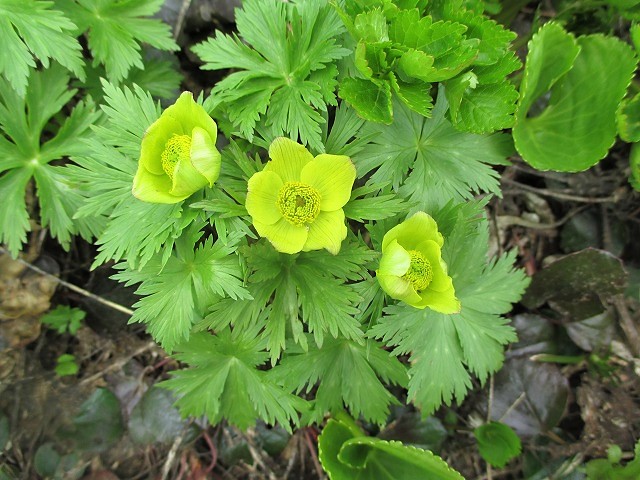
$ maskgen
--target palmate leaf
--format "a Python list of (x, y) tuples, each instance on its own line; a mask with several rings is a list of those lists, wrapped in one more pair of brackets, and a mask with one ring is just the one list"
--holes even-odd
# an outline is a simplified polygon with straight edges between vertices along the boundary
[(77, 165), (67, 167), (70, 176), (86, 199), (76, 215), (78, 219), (91, 218), (100, 218), (104, 226), (97, 235), (98, 254), (94, 262), (94, 267), (110, 260), (118, 261), (125, 260), (130, 268), (135, 269), (143, 266), (163, 249), (162, 262), (166, 262), (171, 254), (175, 240), (181, 233), (201, 212), (195, 209), (185, 208), (183, 203), (168, 205), (142, 202), (133, 197), (131, 190), (138, 162), (141, 141), (145, 131), (160, 115), (160, 108), (147, 93), (135, 84), (132, 90), (126, 87), (120, 88), (104, 81), (105, 103), (101, 108), (106, 115), (106, 122), (94, 128), (96, 134), (82, 146), (82, 152), (71, 157)]
[(4, 75), (19, 96), (25, 96), (30, 67), (37, 67), (33, 57), (40, 60), (47, 69), (51, 58), (80, 78), (84, 80), (82, 52), (80, 44), (74, 37), (73, 32), (76, 26), (58, 10), (51, 8), (54, 2), (35, 0), (0, 0), (0, 55), (0, 74)]
[[(145, 50), (143, 54), (144, 69), (132, 67), (127, 76), (118, 82), (112, 84), (119, 87), (133, 84), (137, 85), (153, 97), (170, 100), (174, 99), (178, 96), (180, 84), (184, 76), (177, 70), (176, 62), (171, 60), (171, 54), (162, 55), (161, 58), (157, 58), (157, 52), (149, 52)], [(97, 102), (101, 102), (104, 95), (102, 79), (106, 78), (106, 69), (101, 65), (95, 65), (87, 68), (87, 80), (75, 86), (80, 86), (92, 96)]]
[(513, 270), (514, 252), (487, 262), (488, 230), (486, 220), (476, 216), (482, 204), (472, 203), (467, 206), (449, 206), (434, 215), (445, 238), (442, 253), (462, 307), (460, 313), (451, 315), (439, 314), (428, 309), (418, 310), (401, 303), (385, 308), (385, 314), (368, 333), (389, 346), (395, 346), (394, 354), (411, 354), (409, 398), (421, 408), (424, 416), (429, 415), (443, 403), (449, 405), (454, 397), (460, 403), (471, 386), (471, 372), (483, 382), (502, 365), (504, 345), (516, 339), (515, 332), (502, 315), (509, 311), (512, 304), (518, 301), (528, 283), (528, 279), (521, 270)]
[(250, 299), (250, 294), (242, 285), (242, 274), (238, 260), (234, 253), (236, 246), (234, 241), (224, 245), (219, 241), (215, 243), (209, 238), (199, 247), (193, 250), (193, 241), (198, 238), (186, 233), (177, 242), (175, 251), (165, 262), (161, 255), (156, 256), (138, 271), (127, 270), (127, 264), (118, 264), (115, 268), (122, 271), (113, 277), (130, 285), (141, 281), (136, 293), (145, 296), (134, 305), (136, 309), (130, 321), (146, 323), (148, 331), (165, 350), (171, 352), (176, 345), (188, 339), (193, 324), (203, 317), (203, 306), (209, 305), (219, 297), (227, 296), (235, 300)]
[(246, 44), (238, 38), (219, 33), (207, 41), (194, 47), (194, 51), (206, 63), (202, 68), (208, 70), (237, 69), (214, 87), (208, 106), (223, 108), (235, 126), (245, 138), (252, 139), (256, 125), (263, 120), (273, 131), (272, 136), (286, 135), (309, 145), (317, 151), (323, 151), (320, 125), (324, 122), (319, 112), (326, 111), (327, 105), (335, 105), (334, 87), (336, 82), (337, 69), (329, 64), (349, 53), (337, 43), (336, 38), (343, 30), (342, 24), (333, 10), (324, 2), (302, 0), (289, 4), (273, 0), (253, 0), (244, 2), (243, 9), (236, 11), (236, 21), (239, 34)]
[(287, 352), (280, 365), (270, 371), (270, 377), (283, 384), (287, 390), (293, 390), (297, 393), (315, 391), (314, 411), (312, 421), (320, 421), (327, 412), (334, 413), (340, 412), (346, 406), (354, 417), (362, 416), (368, 421), (383, 424), (387, 419), (389, 412), (389, 405), (398, 403), (394, 396), (386, 389), (382, 382), (405, 386), (408, 379), (405, 367), (397, 360), (384, 351), (378, 343), (370, 340), (364, 345), (344, 339), (327, 339), (321, 347), (317, 347), (312, 344), (307, 352)]
[(159, 20), (151, 18), (162, 6), (163, 0), (129, 0), (125, 2), (113, 0), (55, 0), (57, 5), (77, 26), (77, 33), (88, 32), (88, 43), (95, 62), (104, 65), (109, 79), (115, 81), (125, 78), (132, 67), (144, 69), (141, 53), (141, 41), (161, 50), (177, 51), (178, 47), (171, 37), (170, 27)]
[(223, 418), (242, 429), (250, 427), (260, 418), (269, 424), (278, 423), (291, 432), (291, 424), (298, 425), (298, 414), (306, 409), (304, 400), (290, 394), (269, 380), (267, 373), (257, 368), (265, 364), (268, 357), (264, 344), (253, 329), (234, 336), (227, 330), (222, 330), (215, 336), (208, 333), (196, 333), (186, 342), (178, 346), (176, 358), (189, 364), (189, 368), (173, 372), (173, 378), (159, 385), (173, 390), (179, 398), (176, 403), (183, 415), (200, 416), (205, 414), (211, 424), (217, 424)]
[[(210, 314), (198, 327), (219, 328), (230, 324), (235, 326), (255, 323), (265, 328), (262, 334), (266, 341), (273, 365), (279, 359), (289, 339), (301, 345), (303, 349), (307, 348), (303, 325), (311, 332), (317, 345), (321, 347), (328, 335), (334, 338), (342, 337), (359, 343), (363, 343), (363, 333), (355, 316), (359, 312), (354, 306), (361, 300), (353, 288), (343, 281), (348, 278), (358, 278), (364, 264), (369, 263), (373, 256), (366, 249), (351, 245), (335, 257), (327, 252), (309, 252), (296, 255), (281, 254), (263, 240), (242, 249), (248, 268), (248, 289), (256, 300), (237, 308), (226, 302), (215, 303)], [(233, 308), (233, 315), (227, 315), (226, 310)], [(272, 299), (269, 307), (265, 309), (268, 299)]]
[[(26, 95), (22, 98), (4, 79), (0, 78), (0, 127), (5, 134), (0, 134), (0, 191), (3, 195), (4, 206), (0, 211), (0, 242), (6, 243), (10, 252), (15, 256), (26, 239), (26, 233), (30, 230), (29, 217), (25, 200), (26, 188), (31, 178), (35, 178), (36, 194), (39, 200), (41, 222), (43, 227), (49, 227), (52, 234), (64, 248), (68, 247), (72, 234), (79, 234), (88, 239), (96, 234), (100, 227), (100, 221), (95, 218), (73, 223), (72, 218), (82, 201), (78, 185), (71, 176), (66, 175), (66, 170), (49, 163), (79, 153), (84, 142), (90, 135), (89, 127), (98, 120), (99, 114), (90, 98), (77, 104), (61, 125), (57, 125), (50, 119), (66, 106), (76, 92), (68, 88), (69, 77), (61, 66), (55, 64), (42, 72), (31, 71)], [(45, 128), (53, 132), (53, 136), (42, 145), (40, 141)]]
[(368, 183), (390, 183), (399, 194), (424, 210), (429, 211), (442, 206), (451, 199), (457, 201), (469, 199), (476, 193), (489, 192), (500, 196), (499, 175), (491, 166), (505, 163), (512, 150), (509, 137), (503, 134), (479, 135), (457, 131), (446, 118), (447, 104), (444, 94), (439, 96), (432, 118), (427, 119), (396, 102), (394, 123), (388, 126), (367, 124), (357, 136), (370, 140), (353, 158), (360, 178), (373, 171)]

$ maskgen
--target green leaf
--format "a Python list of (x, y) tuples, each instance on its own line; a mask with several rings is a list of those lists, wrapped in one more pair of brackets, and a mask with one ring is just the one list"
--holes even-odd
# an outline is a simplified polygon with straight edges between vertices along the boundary
[(474, 435), (478, 443), (478, 447), (481, 455), (485, 461), (491, 465), (498, 468), (503, 468), (507, 462), (521, 453), (521, 443), (520, 439), (514, 431), (507, 424), (496, 422), (490, 422), (474, 429)]
[[(31, 71), (26, 96), (20, 96), (0, 77), (0, 126), (6, 135), (0, 138), (0, 154), (4, 155), (0, 163), (0, 190), (8, 200), (7, 208), (0, 211), (0, 241), (6, 242), (11, 253), (15, 256), (26, 239), (26, 232), (30, 230), (29, 220), (25, 200), (25, 190), (31, 177), (35, 178), (43, 226), (49, 226), (52, 236), (58, 239), (63, 248), (68, 248), (72, 234), (79, 233), (88, 240), (95, 232), (96, 224), (94, 220), (75, 222), (71, 220), (82, 199), (77, 187), (60, 167), (52, 167), (49, 163), (82, 151), (80, 145), (90, 134), (90, 127), (99, 117), (90, 98), (78, 103), (58, 128), (51, 119), (63, 109), (77, 91), (68, 89), (69, 77), (62, 67), (56, 64), (43, 71)], [(45, 132), (48, 139), (42, 146), (40, 142)]]
[(305, 407), (303, 400), (286, 392), (267, 378), (267, 373), (257, 367), (265, 364), (269, 354), (264, 350), (264, 344), (256, 335), (257, 331), (253, 329), (234, 336), (227, 330), (222, 330), (216, 337), (206, 333), (195, 333), (188, 341), (178, 347), (177, 359), (189, 364), (190, 368), (179, 370), (173, 373), (173, 378), (160, 384), (164, 388), (168, 388), (174, 391), (178, 397), (176, 404), (184, 416), (190, 415), (197, 416), (206, 415), (212, 424), (219, 423), (222, 418), (226, 418), (232, 424), (245, 429), (255, 424), (257, 417), (269, 424), (278, 423), (291, 432), (291, 423), (298, 424), (298, 415)]
[[(143, 69), (132, 67), (125, 78), (118, 82), (113, 82), (114, 86), (122, 87), (126, 85), (136, 84), (152, 96), (168, 100), (173, 100), (179, 95), (180, 84), (184, 76), (179, 72), (177, 61), (172, 54), (167, 53), (157, 58), (158, 52), (145, 49), (143, 53)], [(105, 68), (101, 65), (95, 65), (87, 70), (87, 81), (75, 85), (83, 88), (97, 101), (102, 100), (104, 94), (101, 80), (107, 77)]]
[(394, 124), (387, 126), (367, 124), (357, 136), (370, 140), (353, 158), (360, 179), (372, 171), (368, 184), (389, 183), (400, 195), (426, 211), (437, 208), (452, 199), (457, 200), (470, 199), (474, 193), (482, 191), (499, 194), (498, 173), (490, 167), (495, 164), (504, 164), (512, 150), (508, 137), (502, 134), (478, 135), (457, 131), (445, 117), (447, 106), (445, 95), (440, 95), (431, 119), (427, 119), (413, 112), (403, 105), (396, 103)]
[(389, 412), (389, 405), (398, 403), (394, 396), (390, 394), (381, 381), (398, 385), (406, 385), (408, 378), (405, 367), (396, 359), (390, 356), (375, 341), (368, 341), (366, 345), (343, 339), (327, 339), (321, 347), (310, 346), (308, 352), (288, 353), (279, 365), (269, 373), (278, 383), (283, 383), (286, 389), (293, 390), (298, 394), (303, 391), (309, 393), (312, 389), (315, 393), (315, 421), (320, 421), (327, 412), (334, 413), (341, 412), (345, 405), (354, 417), (363, 416), (367, 421), (383, 424), (387, 419)]
[(319, 438), (319, 459), (331, 480), (363, 480), (367, 479), (386, 480), (412, 480), (416, 479), (445, 480), (463, 480), (462, 476), (446, 464), (441, 458), (429, 451), (405, 445), (396, 441), (387, 441), (365, 436), (353, 426), (341, 421), (330, 419)]
[(639, 94), (632, 98), (623, 100), (617, 112), (617, 123), (618, 133), (621, 139), (627, 142), (640, 142), (640, 94)]
[[(616, 139), (616, 113), (636, 66), (636, 60), (630, 47), (616, 38), (593, 35), (578, 38), (577, 42), (557, 24), (551, 23), (542, 28), (530, 42), (524, 77), (520, 92), (521, 98), (513, 131), (516, 148), (523, 158), (534, 167), (542, 170), (579, 171), (589, 168), (605, 156)], [(533, 103), (550, 88), (551, 94), (548, 107), (535, 117), (528, 117)]]
[(34, 0), (0, 0), (0, 42), (4, 46), (0, 50), (0, 74), (4, 75), (20, 97), (25, 95), (30, 67), (37, 67), (33, 57), (41, 61), (45, 68), (49, 67), (51, 58), (84, 80), (82, 52), (81, 46), (74, 37), (73, 32), (76, 26), (59, 10), (51, 9), (53, 2)]
[(78, 331), (86, 315), (86, 312), (78, 308), (74, 308), (67, 306), (60, 305), (43, 316), (42, 316), (40, 320), (42, 324), (46, 325), (50, 328), (54, 329), (59, 333), (63, 333), (68, 332), (73, 335)]
[(74, 355), (64, 354), (57, 358), (57, 363), (55, 369), (56, 374), (61, 377), (66, 376), (76, 375), (79, 371), (79, 367), (77, 363)]
[(344, 78), (341, 83), (339, 92), (339, 96), (353, 107), (361, 118), (373, 122), (378, 122), (386, 124), (391, 124), (393, 120), (393, 115), (391, 99), (391, 88), (387, 82), (381, 81), (373, 82), (365, 79), (355, 78)]
[(233, 254), (235, 247), (233, 241), (224, 246), (219, 240), (214, 244), (210, 237), (198, 248), (193, 251), (193, 244), (196, 239), (185, 233), (176, 245), (176, 253), (170, 256), (164, 265), (161, 255), (157, 255), (138, 271), (128, 271), (125, 264), (119, 264), (114, 267), (123, 271), (112, 277), (118, 280), (125, 281), (126, 285), (141, 282), (136, 294), (145, 296), (134, 305), (136, 309), (130, 321), (146, 323), (150, 334), (170, 353), (177, 344), (189, 339), (192, 324), (203, 316), (202, 306), (208, 305), (218, 297), (228, 296), (234, 299), (251, 299), (249, 292), (242, 285), (242, 274), (238, 260)]
[(151, 18), (162, 6), (163, 0), (129, 0), (125, 2), (114, 2), (110, 0), (56, 0), (57, 6), (62, 9), (77, 26), (78, 33), (88, 32), (88, 43), (95, 62), (105, 65), (108, 79), (115, 81), (125, 78), (132, 67), (144, 69), (141, 53), (141, 41), (161, 50), (175, 51), (179, 48), (171, 36), (170, 27), (159, 20)]
[(366, 220), (380, 220), (394, 216), (403, 211), (406, 211), (407, 204), (403, 199), (392, 193), (375, 195), (366, 195), (360, 198), (359, 189), (353, 191), (351, 199), (344, 207), (345, 216), (362, 223)]
[(479, 86), (465, 90), (456, 119), (453, 123), (456, 128), (461, 130), (479, 134), (492, 132), (512, 127), (515, 120), (513, 115), (516, 109), (516, 102), (518, 98), (518, 92), (513, 84), (506, 82)]
[(387, 22), (385, 17), (381, 9), (377, 8), (368, 12), (357, 15), (354, 22), (355, 33), (358, 35), (358, 39), (363, 40), (366, 42), (384, 42), (389, 40)]
[(29, 214), (26, 207), (25, 198), (25, 190), (31, 176), (31, 172), (26, 169), (16, 169), (0, 177), (0, 198), (4, 199), (4, 205), (0, 212), (0, 242), (6, 244), (11, 254), (16, 257), (21, 248), (22, 244), (26, 242), (27, 238), (27, 232), (31, 230), (29, 222)]
[(379, 323), (370, 329), (368, 334), (383, 341), (387, 346), (395, 346), (394, 354), (411, 354), (409, 398), (421, 408), (423, 416), (430, 414), (443, 403), (449, 405), (454, 396), (459, 403), (471, 386), (470, 371), (484, 382), (489, 374), (499, 369), (504, 358), (503, 345), (516, 340), (515, 333), (502, 315), (510, 310), (512, 304), (519, 300), (529, 281), (523, 272), (513, 270), (514, 252), (487, 263), (488, 231), (486, 220), (476, 216), (483, 203), (450, 205), (433, 215), (445, 239), (442, 253), (462, 308), (459, 314), (447, 315), (439, 314), (428, 309), (420, 310), (401, 304), (387, 307)]
[(210, 107), (219, 107), (226, 112), (234, 125), (246, 139), (252, 140), (256, 126), (261, 121), (274, 128), (274, 137), (284, 133), (295, 140), (300, 139), (317, 151), (323, 151), (320, 126), (324, 121), (320, 113), (326, 111), (328, 105), (334, 105), (337, 70), (332, 63), (350, 53), (338, 44), (337, 37), (345, 29), (337, 14), (329, 5), (322, 2), (299, 2), (287, 4), (274, 0), (251, 0), (243, 2), (243, 8), (236, 11), (236, 22), (240, 38), (220, 33), (192, 49), (205, 63), (204, 70), (236, 69), (215, 86), (211, 92)]
[(431, 117), (433, 105), (433, 99), (430, 94), (431, 84), (420, 81), (416, 81), (413, 83), (407, 83), (397, 79), (392, 73), (389, 75), (392, 87), (397, 96), (407, 107), (425, 117)]

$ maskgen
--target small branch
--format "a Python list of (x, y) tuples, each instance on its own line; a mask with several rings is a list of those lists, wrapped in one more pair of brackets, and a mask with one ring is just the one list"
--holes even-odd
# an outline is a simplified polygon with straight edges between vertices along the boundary
[(526, 393), (522, 392), (518, 398), (512, 403), (507, 410), (498, 421), (502, 422), (504, 418), (506, 418), (526, 397)]
[(191, 4), (191, 0), (183, 0), (176, 22), (176, 24), (173, 36), (174, 41), (177, 40), (181, 32), (187, 12)]
[(130, 359), (143, 353), (157, 346), (157, 344), (153, 341), (151, 341), (136, 350), (131, 354), (119, 359), (108, 366), (99, 372), (84, 379), (79, 382), (81, 386), (89, 383), (100, 378), (107, 373), (111, 371), (116, 370), (123, 367)]
[(526, 228), (542, 230), (554, 229), (563, 225), (571, 218), (588, 207), (585, 205), (571, 211), (561, 219), (555, 222), (545, 224), (528, 221), (519, 217), (510, 215), (498, 216), (496, 219), (496, 223), (501, 227), (513, 225), (521, 226)]
[[(559, 199), (591, 204), (606, 203), (615, 203), (620, 200), (620, 195), (616, 194), (608, 197), (596, 197), (596, 198), (572, 195), (545, 189), (532, 187), (503, 177), (502, 182), (512, 185), (520, 189), (534, 193), (539, 195), (557, 198)], [(506, 191), (502, 193), (504, 194), (510, 193)]]
[(278, 480), (275, 474), (269, 466), (264, 462), (262, 457), (258, 449), (254, 444), (253, 440), (254, 434), (253, 430), (247, 430), (243, 435), (247, 442), (247, 446), (249, 450), (250, 454), (256, 465), (256, 466), (260, 467), (267, 476), (269, 480)]
[(324, 478), (323, 470), (319, 462), (317, 454), (309, 433), (308, 429), (304, 429), (304, 436), (306, 443), (311, 455), (312, 460), (318, 476), (320, 479)]
[(487, 416), (486, 421), (488, 424), (491, 420), (492, 411), (492, 407), (494, 396), (494, 377), (492, 374), (490, 377), (489, 394), (487, 410)]
[(167, 456), (167, 458), (163, 466), (161, 480), (166, 480), (173, 465), (176, 455), (181, 444), (188, 430), (189, 426), (190, 425), (186, 425), (182, 430), (180, 434), (175, 439)]
[[(31, 270), (50, 279), (71, 290), (84, 296), (92, 299), (104, 305), (131, 316), (134, 312), (133, 310), (99, 296), (66, 281), (62, 280), (57, 277), (22, 259), (18, 258), (13, 259)], [(0, 247), (0, 254), (9, 254), (6, 250)]]
[(613, 297), (613, 303), (619, 313), (620, 325), (629, 343), (629, 347), (634, 355), (635, 357), (640, 356), (640, 335), (636, 325), (629, 311), (626, 303), (622, 295), (617, 295)]

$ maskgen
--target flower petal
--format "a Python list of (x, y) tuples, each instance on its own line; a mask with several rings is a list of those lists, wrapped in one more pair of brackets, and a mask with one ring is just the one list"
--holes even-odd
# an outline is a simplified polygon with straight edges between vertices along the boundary
[(441, 247), (445, 241), (439, 231), (435, 220), (429, 215), (424, 212), (420, 211), (395, 227), (391, 229), (385, 234), (382, 247), (383, 251), (390, 242), (396, 239), (405, 249), (410, 250), (416, 249), (417, 245), (425, 240), (433, 240)]
[(195, 169), (188, 158), (182, 158), (178, 160), (173, 173), (172, 187), (169, 193), (176, 196), (188, 196), (203, 188), (209, 183), (208, 179)]
[(211, 187), (219, 176), (221, 164), (221, 153), (216, 149), (215, 140), (215, 136), (213, 139), (206, 130), (200, 127), (194, 127), (191, 136), (191, 141), (190, 156), (193, 167), (202, 175), (206, 178)]
[(421, 297), (416, 292), (408, 281), (393, 275), (382, 275), (376, 272), (376, 277), (382, 289), (391, 297), (405, 302), (413, 306), (421, 301)]
[(141, 162), (134, 177), (133, 182), (132, 194), (139, 200), (152, 203), (173, 204), (180, 202), (190, 195), (177, 196), (169, 194), (171, 187), (171, 181), (167, 175), (155, 175), (147, 171)]
[(428, 307), (435, 311), (445, 314), (452, 314), (460, 312), (461, 308), (460, 301), (456, 298), (453, 286), (451, 286), (451, 289), (441, 292), (436, 292), (428, 288), (420, 293), (421, 300), (415, 307), (422, 308)]
[(308, 184), (315, 188), (320, 193), (321, 197), (320, 209), (324, 211), (332, 211), (343, 207), (349, 200), (351, 192), (356, 176), (356, 169), (348, 156), (341, 155), (320, 154), (314, 160), (306, 164), (302, 170), (300, 178), (301, 182)]
[(248, 186), (248, 191), (245, 205), (248, 212), (254, 220), (266, 225), (272, 225), (283, 218), (277, 206), (278, 193), (283, 184), (282, 180), (276, 173), (268, 171), (263, 171), (255, 174), (249, 179)]
[(410, 267), (411, 255), (395, 240), (388, 245), (381, 258), (378, 272), (382, 275), (392, 275), (400, 277), (407, 273)]
[(217, 128), (216, 124), (204, 108), (195, 101), (191, 92), (186, 91), (182, 93), (175, 103), (169, 107), (163, 112), (163, 116), (167, 116), (176, 120), (179, 124), (183, 126), (187, 134), (192, 131), (194, 127), (198, 127), (202, 128), (207, 132), (215, 144), (217, 137)]
[(313, 222), (309, 226), (309, 234), (303, 249), (304, 251), (317, 250), (324, 248), (334, 255), (339, 253), (342, 241), (346, 238), (347, 232), (347, 228), (345, 224), (345, 216), (342, 208), (331, 212), (321, 211)]
[(183, 135), (184, 131), (181, 125), (173, 118), (167, 117), (163, 115), (148, 127), (141, 142), (140, 161), (149, 172), (157, 175), (161, 175), (165, 174), (162, 165), (161, 156), (165, 148), (167, 141), (174, 135)]
[(313, 160), (311, 153), (303, 146), (292, 140), (284, 137), (279, 137), (272, 142), (269, 148), (269, 156), (272, 160), (265, 166), (264, 170), (274, 172), (279, 175), (284, 182), (291, 182), (300, 181), (300, 174), (304, 166), (309, 162)]
[(441, 257), (441, 249), (435, 241), (431, 240), (427, 240), (420, 243), (415, 249), (419, 251), (425, 255), (425, 257), (429, 262), (431, 264), (433, 275), (432, 279), (429, 285), (429, 289), (437, 292), (444, 291), (452, 287), (452, 279), (447, 274), (447, 266)]
[(301, 251), (308, 236), (308, 231), (306, 227), (293, 225), (283, 218), (272, 225), (265, 224), (254, 219), (253, 224), (260, 236), (267, 238), (277, 251), (284, 253), (293, 254)]

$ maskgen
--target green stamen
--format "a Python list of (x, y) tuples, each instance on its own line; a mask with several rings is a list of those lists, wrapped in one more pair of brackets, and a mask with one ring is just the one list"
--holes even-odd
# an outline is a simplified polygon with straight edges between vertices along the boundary
[(410, 258), (410, 265), (408, 271), (402, 278), (410, 282), (413, 288), (418, 292), (428, 287), (432, 280), (433, 276), (433, 271), (430, 263), (421, 252), (414, 250), (409, 250)]
[(281, 188), (278, 194), (277, 205), (284, 218), (291, 224), (298, 226), (313, 222), (320, 212), (320, 193), (312, 187), (306, 184), (298, 182), (287, 182)]
[(166, 143), (163, 151), (161, 155), (162, 168), (169, 177), (173, 179), (174, 172), (178, 162), (182, 160), (188, 161), (190, 157), (191, 141), (191, 137), (187, 135), (173, 135)]

